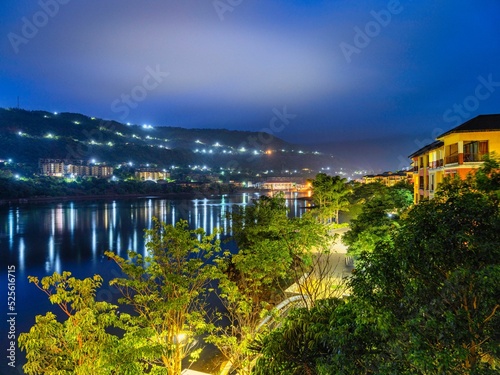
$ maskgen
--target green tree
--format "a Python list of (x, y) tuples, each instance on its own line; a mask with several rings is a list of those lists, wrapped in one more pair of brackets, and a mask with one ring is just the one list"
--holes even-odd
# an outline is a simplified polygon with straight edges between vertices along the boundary
[(433, 373), (454, 374), (492, 374), (498, 372), (500, 349), (500, 335), (497, 328), (500, 323), (500, 247), (500, 216), (498, 203), (491, 196), (480, 191), (471, 191), (467, 182), (454, 182), (454, 191), (442, 192), (440, 197), (416, 205), (402, 221), (393, 243), (380, 243), (372, 253), (365, 252), (358, 261), (356, 274), (353, 279), (353, 294), (373, 312), (380, 329), (386, 332), (390, 338), (386, 350), (398, 359), (410, 373), (421, 374)]
[(319, 250), (321, 242), (327, 240), (328, 236), (325, 228), (319, 225), (316, 220), (296, 219), (288, 219), (286, 203), (282, 194), (274, 197), (262, 197), (253, 204), (231, 214), (234, 238), (239, 250), (234, 256), (227, 252), (217, 260), (220, 271), (218, 292), (226, 311), (222, 316), (228, 324), (219, 326), (217, 332), (208, 339), (217, 346), (239, 374), (249, 374), (256, 355), (248, 347), (257, 336), (264, 333), (267, 327), (261, 324), (262, 320), (272, 312), (275, 305), (285, 299), (284, 289), (311, 270), (313, 245), (317, 245)]
[(202, 349), (193, 349), (198, 336), (211, 330), (211, 325), (206, 320), (206, 312), (205, 297), (209, 290), (208, 285), (216, 276), (215, 267), (209, 260), (219, 251), (219, 241), (215, 239), (217, 233), (207, 236), (202, 229), (188, 230), (186, 221), (180, 221), (175, 225), (169, 225), (154, 218), (152, 229), (146, 230), (148, 256), (144, 257), (134, 252), (129, 252), (129, 261), (109, 252), (105, 253), (120, 266), (126, 277), (113, 279), (110, 284), (119, 288), (123, 296), (120, 302), (133, 307), (135, 314), (131, 316), (128, 329), (124, 336), (125, 341), (133, 342), (142, 362), (146, 363), (152, 373), (180, 374), (183, 359), (190, 355), (191, 359), (197, 359)]
[(349, 210), (349, 216), (350, 220), (356, 219), (362, 211), (364, 205), (373, 198), (382, 194), (387, 191), (388, 187), (379, 182), (368, 183), (364, 183), (354, 182), (352, 185), (352, 193), (349, 197), (349, 201), (350, 205)]
[(329, 176), (323, 173), (318, 173), (312, 183), (313, 201), (318, 207), (320, 220), (325, 223), (330, 221), (332, 217), (337, 225), (339, 222), (339, 211), (348, 211), (349, 205), (348, 197), (351, 192), (351, 188), (346, 179), (339, 176)]
[(128, 347), (120, 341), (118, 336), (109, 333), (109, 328), (125, 328), (127, 315), (118, 318), (116, 306), (106, 302), (96, 302), (95, 297), (96, 289), (100, 287), (102, 283), (101, 277), (97, 275), (82, 280), (71, 277), (71, 273), (65, 272), (61, 274), (55, 273), (51, 276), (44, 277), (40, 282), (35, 276), (28, 279), (48, 296), (51, 303), (57, 305), (62, 313), (65, 320), (59, 321), (54, 313), (50, 312), (43, 316), (38, 315), (35, 323), (28, 333), (21, 333), (19, 337), (19, 347), (26, 352), (27, 363), (23, 367), (24, 371), (29, 375), (42, 374), (50, 375), (75, 374), (142, 374), (142, 367), (133, 360), (124, 360), (133, 356), (133, 347)]
[(422, 202), (403, 215), (399, 226), (390, 232), (391, 240), (378, 242), (371, 251), (360, 252), (351, 282), (352, 294), (344, 303), (320, 309), (319, 303), (309, 311), (302, 310), (279, 329), (261, 340), (260, 353), (256, 368), (259, 374), (273, 373), (280, 374), (308, 373), (315, 374), (454, 374), (497, 374), (500, 366), (500, 284), (500, 208), (496, 194), (496, 185), (491, 181), (481, 180), (487, 166), (466, 181), (450, 180), (442, 185), (442, 190), (434, 200)]
[[(408, 184), (397, 184), (391, 187), (387, 187), (377, 183), (367, 184), (365, 188), (360, 188), (356, 195), (358, 198), (358, 203), (362, 205), (361, 213), (354, 219), (350, 222), (350, 230), (345, 233), (342, 240), (345, 244), (349, 246), (348, 253), (357, 256), (364, 251), (373, 251), (379, 243), (392, 242), (392, 236), (391, 231), (398, 227), (400, 215), (410, 207), (413, 201), (413, 195)], [(370, 184), (374, 186), (369, 188)]]
[(383, 339), (374, 329), (372, 324), (359, 322), (360, 311), (356, 307), (349, 299), (325, 299), (320, 301), (311, 309), (303, 308), (291, 312), (281, 327), (255, 342), (252, 348), (260, 354), (253, 372), (257, 375), (278, 374), (287, 375), (318, 374), (375, 374), (373, 364), (380, 355), (377, 347)]

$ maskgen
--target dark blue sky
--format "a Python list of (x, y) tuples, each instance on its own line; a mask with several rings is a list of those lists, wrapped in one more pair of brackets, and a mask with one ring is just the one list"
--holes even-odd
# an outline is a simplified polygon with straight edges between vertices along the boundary
[(131, 123), (191, 127), (219, 127), (260, 131), (269, 127), (276, 111), (283, 113), (285, 107), (289, 117), (285, 127), (275, 128), (275, 134), (288, 141), (305, 144), (342, 145), (333, 149), (339, 152), (354, 145), (380, 144), (385, 152), (374, 150), (371, 159), (384, 158), (388, 169), (401, 165), (401, 157), (409, 154), (442, 130), (447, 130), (479, 114), (500, 112), (500, 4), (499, 0), (463, 1), (393, 1), (192, 0), (160, 1), (105, 0), (101, 1), (64, 0), (19, 1), (3, 0), (0, 9), (0, 107), (16, 107), (18, 95), (22, 108), (55, 111), (72, 111)]

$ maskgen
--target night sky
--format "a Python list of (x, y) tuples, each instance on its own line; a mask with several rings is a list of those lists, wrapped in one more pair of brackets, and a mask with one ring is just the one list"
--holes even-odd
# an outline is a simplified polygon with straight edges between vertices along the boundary
[[(15, 107), (19, 96), (21, 108), (73, 112), (138, 124), (253, 130), (270, 129), (277, 136), (291, 142), (311, 145), (338, 153), (361, 152), (371, 164), (390, 169), (404, 166), (403, 159), (438, 134), (480, 114), (500, 112), (500, 2), (496, 0), (466, 1), (406, 1), (192, 0), (160, 1), (104, 0), (100, 1), (60, 0), (23, 1), (3, 0), (0, 6), (0, 107)], [(270, 126), (278, 112), (285, 121), (285, 126)]]

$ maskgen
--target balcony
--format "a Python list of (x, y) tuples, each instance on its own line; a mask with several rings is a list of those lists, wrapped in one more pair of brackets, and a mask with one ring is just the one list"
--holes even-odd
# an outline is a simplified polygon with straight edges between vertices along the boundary
[(480, 153), (464, 153), (464, 162), (479, 162), (483, 161), (483, 156), (486, 154)]
[(442, 159), (435, 161), (431, 162), (430, 167), (431, 169), (435, 169), (438, 168), (443, 167), (443, 159)]
[(449, 164), (458, 163), (459, 159), (458, 153), (454, 155), (448, 156), (445, 158), (446, 164)]

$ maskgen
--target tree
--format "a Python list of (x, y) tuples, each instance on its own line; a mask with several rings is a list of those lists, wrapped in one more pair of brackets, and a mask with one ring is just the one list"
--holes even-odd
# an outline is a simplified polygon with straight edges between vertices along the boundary
[(362, 211), (365, 204), (376, 196), (378, 196), (384, 193), (388, 190), (388, 187), (377, 181), (372, 183), (364, 183), (354, 182), (352, 186), (353, 186), (352, 193), (349, 197), (349, 201), (350, 205), (349, 210), (349, 214), (350, 220), (356, 219)]
[[(342, 240), (345, 244), (349, 246), (348, 253), (358, 257), (363, 251), (373, 251), (378, 244), (392, 241), (392, 236), (391, 231), (398, 227), (399, 218), (402, 213), (409, 208), (413, 201), (413, 196), (408, 184), (397, 184), (391, 187), (384, 186), (377, 183), (366, 184), (366, 188), (358, 189), (364, 193), (355, 195), (359, 197), (358, 203), (362, 204), (361, 213), (354, 219), (350, 222), (350, 230), (345, 233)], [(374, 184), (373, 188), (367, 187)], [(370, 193), (366, 195), (366, 190)]]
[(257, 347), (261, 355), (256, 366), (258, 374), (291, 374), (300, 373), (323, 374), (465, 374), (497, 374), (500, 364), (500, 287), (500, 208), (496, 193), (496, 185), (491, 181), (482, 181), (482, 174), (491, 175), (481, 169), (466, 181), (450, 180), (442, 185), (442, 190), (435, 199), (422, 202), (403, 214), (398, 227), (389, 232), (391, 240), (378, 242), (371, 251), (361, 251), (357, 260), (355, 272), (351, 280), (352, 295), (343, 303), (326, 306), (318, 304), (308, 311), (302, 310), (279, 329), (263, 339)]
[(323, 173), (319, 173), (312, 182), (313, 200), (320, 210), (319, 214), (321, 222), (327, 222), (332, 218), (334, 218), (335, 223), (339, 224), (339, 211), (348, 211), (349, 203), (348, 196), (351, 192), (351, 187), (347, 184), (347, 180), (338, 176), (329, 176)]
[(70, 272), (55, 273), (51, 276), (44, 277), (40, 282), (35, 276), (28, 279), (49, 297), (50, 302), (57, 305), (63, 314), (65, 321), (59, 322), (55, 314), (49, 311), (45, 316), (37, 315), (35, 324), (28, 333), (21, 333), (19, 337), (19, 347), (26, 352), (27, 363), (22, 367), (27, 374), (61, 375), (66, 374), (142, 374), (142, 367), (133, 360), (124, 360), (133, 356), (133, 348), (119, 341), (119, 337), (108, 332), (109, 328), (124, 328), (126, 324), (127, 314), (119, 318), (117, 312), (117, 306), (104, 302), (98, 302), (94, 299), (97, 288), (101, 286), (102, 280), (99, 275), (81, 280), (72, 277)]
[(497, 328), (500, 323), (500, 282), (500, 216), (498, 203), (491, 196), (481, 191), (471, 191), (467, 182), (454, 181), (454, 190), (440, 193), (439, 198), (416, 205), (401, 222), (401, 228), (396, 232), (393, 244), (388, 242), (378, 244), (372, 253), (364, 252), (358, 261), (357, 271), (353, 279), (353, 293), (371, 312), (385, 319), (373, 319), (390, 338), (384, 350), (393, 355), (411, 373), (495, 374), (500, 363), (500, 335)]
[(278, 374), (286, 375), (319, 374), (373, 374), (377, 373), (372, 363), (377, 363), (381, 354), (377, 348), (383, 339), (370, 323), (361, 323), (359, 318), (363, 314), (350, 299), (334, 299), (319, 300), (316, 305), (310, 309), (303, 308), (292, 311), (280, 327), (261, 339), (256, 341), (252, 347), (259, 355), (253, 373), (257, 375)]
[(180, 374), (183, 359), (190, 354), (192, 359), (196, 359), (202, 349), (192, 350), (198, 336), (210, 330), (211, 326), (206, 320), (206, 307), (203, 299), (208, 291), (208, 283), (215, 278), (215, 266), (209, 261), (219, 250), (219, 241), (215, 239), (217, 233), (207, 236), (202, 229), (188, 230), (186, 221), (180, 221), (175, 225), (169, 225), (154, 218), (152, 229), (146, 230), (148, 256), (144, 257), (134, 252), (129, 252), (129, 260), (124, 259), (110, 252), (105, 253), (116, 262), (125, 274), (126, 278), (115, 278), (111, 283), (119, 288), (123, 296), (120, 302), (131, 306), (136, 314), (131, 316), (128, 329), (123, 339), (133, 343), (141, 360), (152, 373)]
[(219, 279), (218, 294), (225, 308), (226, 312), (219, 317), (227, 323), (219, 326), (217, 332), (208, 339), (213, 342), (241, 375), (250, 373), (256, 355), (248, 348), (252, 341), (261, 334), (265, 333), (267, 326), (262, 324), (262, 320), (273, 311), (274, 306), (286, 298), (283, 290), (311, 270), (313, 245), (317, 245), (319, 250), (322, 241), (328, 238), (325, 227), (319, 225), (316, 220), (296, 219), (288, 219), (285, 199), (282, 194), (272, 197), (262, 197), (253, 204), (231, 214), (234, 238), (239, 250), (234, 256), (228, 252), (217, 260), (220, 271)]

